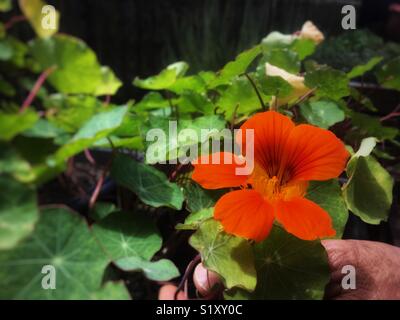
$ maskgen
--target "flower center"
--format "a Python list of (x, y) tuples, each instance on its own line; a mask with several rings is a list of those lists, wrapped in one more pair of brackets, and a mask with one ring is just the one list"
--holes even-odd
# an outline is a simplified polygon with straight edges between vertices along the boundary
[(279, 170), (279, 173), (274, 175), (270, 175), (260, 166), (256, 164), (254, 168), (253, 172), (249, 180), (249, 182), (255, 190), (262, 194), (266, 200), (271, 201), (281, 200), (288, 201), (296, 197), (303, 197), (306, 193), (308, 185), (308, 181), (290, 181), (290, 173), (283, 170)]

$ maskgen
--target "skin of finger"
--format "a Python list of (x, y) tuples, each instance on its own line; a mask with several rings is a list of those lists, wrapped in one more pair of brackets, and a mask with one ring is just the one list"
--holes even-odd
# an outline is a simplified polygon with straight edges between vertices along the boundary
[[(177, 288), (175, 285), (170, 284), (166, 284), (161, 287), (159, 291), (158, 298), (160, 300), (174, 300), (175, 293)], [(180, 291), (177, 296), (177, 300), (188, 300), (184, 292)]]
[[(325, 297), (329, 299), (400, 299), (400, 276), (398, 271), (400, 267), (400, 248), (378, 242), (358, 240), (323, 240), (322, 243), (327, 251), (329, 264), (331, 271), (331, 279), (326, 288)], [(356, 289), (345, 290), (341, 284), (343, 278), (346, 274), (342, 272), (342, 268), (347, 265), (353, 265), (356, 271)]]

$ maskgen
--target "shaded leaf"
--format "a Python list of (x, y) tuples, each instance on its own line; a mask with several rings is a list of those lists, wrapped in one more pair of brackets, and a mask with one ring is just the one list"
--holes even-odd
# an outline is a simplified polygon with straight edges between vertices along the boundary
[(32, 188), (14, 180), (6, 176), (1, 176), (0, 179), (0, 201), (0, 250), (13, 248), (20, 240), (26, 237), (31, 233), (38, 218), (38, 211), (35, 191)]
[(346, 74), (342, 71), (336, 70), (326, 66), (321, 66), (315, 70), (306, 73), (305, 78), (305, 85), (310, 88), (316, 88), (316, 95), (320, 97), (325, 97), (337, 100), (341, 98), (350, 94), (348, 86), (349, 81)]
[(110, 258), (114, 261), (124, 257), (140, 257), (146, 260), (150, 260), (157, 251), (161, 249), (162, 240), (157, 229), (151, 219), (140, 213), (120, 212), (114, 212), (93, 225), (92, 229), (95, 236)]
[[(101, 288), (102, 278), (105, 268), (109, 261), (104, 253), (92, 235), (84, 219), (66, 209), (60, 208), (50, 208), (42, 211), (40, 218), (31, 236), (22, 242), (12, 250), (0, 252), (0, 298), (5, 299), (90, 299)], [(44, 290), (42, 286), (42, 279), (46, 274), (41, 273), (44, 265), (50, 265), (54, 267), (56, 272), (56, 290)]]
[(341, 189), (337, 179), (333, 179), (328, 181), (312, 181), (309, 186), (307, 190), (306, 198), (314, 202), (328, 212), (332, 219), (333, 227), (336, 232), (335, 238), (341, 238), (343, 234), (345, 226), (347, 222), (348, 218), (348, 210), (345, 202), (343, 198)]
[(174, 209), (180, 210), (184, 199), (181, 189), (176, 184), (169, 182), (164, 173), (148, 165), (138, 162), (126, 155), (118, 155), (114, 160), (112, 165), (111, 174), (117, 183), (129, 189), (133, 192), (137, 194), (140, 199), (145, 203), (154, 207), (168, 206)]
[(371, 156), (364, 156), (354, 156), (347, 165), (346, 172), (349, 179), (343, 190), (344, 198), (348, 207), (353, 213), (361, 218), (365, 222), (371, 224), (378, 224), (382, 221), (386, 221), (389, 213), (392, 202), (393, 179), (387, 171)]

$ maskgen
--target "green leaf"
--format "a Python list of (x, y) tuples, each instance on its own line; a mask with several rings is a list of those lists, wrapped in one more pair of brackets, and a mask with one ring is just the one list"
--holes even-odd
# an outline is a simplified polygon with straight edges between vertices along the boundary
[(156, 252), (160, 250), (162, 244), (162, 240), (156, 227), (150, 218), (141, 213), (121, 212), (114, 212), (93, 225), (92, 229), (95, 236), (103, 248), (113, 261), (126, 257), (139, 257), (149, 261)]
[(19, 0), (19, 5), (21, 10), (35, 31), (38, 36), (42, 38), (49, 37), (56, 33), (58, 30), (59, 24), (59, 20), (60, 16), (58, 11), (55, 11), (54, 22), (55, 23), (54, 28), (45, 28), (42, 26), (44, 21), (46, 24), (46, 20), (50, 18), (47, 11), (43, 12), (42, 9), (48, 4), (44, 1), (40, 0)]
[(151, 219), (142, 214), (123, 212), (115, 212), (93, 225), (93, 232), (96, 237), (107, 253), (118, 267), (125, 271), (143, 271), (150, 280), (161, 281), (166, 281), (179, 276), (179, 272), (175, 266), (171, 261), (165, 259), (154, 262), (149, 261), (156, 252), (160, 250), (162, 244), (162, 240), (157, 229)]
[(14, 52), (13, 48), (7, 39), (5, 40), (0, 40), (0, 61), (6, 61), (10, 60), (13, 56)]
[(12, 9), (12, 4), (11, 0), (0, 0), (0, 12), (6, 12)]
[[(173, 135), (172, 125), (169, 118), (161, 117), (150, 117), (148, 122), (143, 127), (142, 133), (147, 145), (146, 156), (146, 162), (152, 164), (159, 162), (164, 163), (168, 160), (174, 160), (186, 156), (188, 149), (190, 150), (192, 146), (197, 146), (211, 139), (220, 140), (224, 135), (225, 121), (218, 115), (210, 115), (190, 119), (180, 119), (177, 124), (177, 135)], [(147, 138), (149, 130), (157, 129), (155, 137)], [(185, 129), (190, 129), (193, 134), (184, 135)]]
[(286, 48), (290, 47), (295, 39), (296, 38), (292, 35), (288, 35), (280, 33), (280, 32), (275, 31), (268, 34), (263, 40), (262, 38), (261, 45), (262, 47), (264, 52), (266, 52), (273, 49), (279, 49)]
[(325, 97), (337, 100), (341, 98), (350, 94), (349, 90), (348, 85), (349, 80), (344, 72), (337, 70), (331, 68), (326, 66), (321, 66), (315, 70), (306, 73), (305, 78), (305, 85), (310, 88), (316, 88), (316, 95), (320, 97)]
[[(200, 94), (204, 94), (206, 92), (206, 88), (208, 83), (207, 80), (202, 77), (203, 74), (201, 73), (197, 75), (188, 76), (177, 79), (174, 84), (169, 87), (168, 86), (168, 90), (173, 92), (177, 94), (182, 94), (184, 91), (189, 90), (193, 91)], [(211, 73), (206, 73), (205, 75), (207, 78), (210, 74)]]
[(138, 257), (134, 256), (129, 256), (131, 257), (122, 258), (115, 261), (116, 266), (125, 271), (136, 271), (140, 270), (144, 272), (145, 276), (149, 279), (155, 281), (168, 281), (179, 276), (180, 275), (179, 271), (173, 263), (173, 262), (167, 259), (162, 259), (154, 262), (148, 261)]
[(266, 76), (265, 64), (261, 64), (257, 69), (256, 75), (256, 79), (263, 93), (268, 96), (276, 96), (279, 98), (283, 98), (289, 96), (293, 91), (293, 87), (285, 80), (279, 76)]
[(265, 61), (277, 67), (285, 70), (290, 73), (297, 74), (300, 70), (301, 64), (297, 53), (293, 51), (286, 49), (274, 49), (265, 53), (264, 56)]
[(292, 50), (297, 53), (300, 60), (304, 60), (307, 57), (314, 53), (316, 46), (315, 42), (310, 39), (306, 39), (297, 38), (291, 45), (291, 50)]
[(256, 273), (254, 267), (254, 260), (250, 244), (246, 240), (226, 234), (219, 223), (213, 219), (209, 219), (200, 225), (200, 227), (191, 237), (189, 241), (190, 245), (200, 252), (204, 266), (209, 269), (219, 274), (222, 278), (226, 288), (239, 287), (251, 291), (256, 287)]
[(179, 210), (182, 208), (183, 196), (181, 189), (176, 184), (169, 182), (164, 173), (148, 165), (138, 162), (126, 155), (118, 155), (114, 160), (112, 165), (111, 174), (117, 183), (129, 189), (133, 192), (137, 194), (141, 201), (148, 205), (155, 207), (167, 206)]
[(47, 120), (43, 119), (38, 119), (38, 120), (34, 125), (34, 126), (23, 132), (23, 135), (27, 137), (40, 138), (56, 138), (67, 134), (66, 132), (53, 124)]
[(399, 130), (397, 128), (384, 126), (381, 123), (380, 119), (377, 117), (373, 117), (366, 114), (361, 113), (353, 111), (352, 110), (349, 114), (351, 118), (353, 125), (359, 134), (367, 137), (371, 136), (375, 137), (380, 140), (386, 140), (386, 139), (390, 140), (395, 138), (399, 134)]
[(380, 84), (384, 87), (387, 88), (391, 89), (400, 90), (400, 57), (398, 57), (391, 60), (385, 64), (379, 69), (376, 71), (376, 75)]
[(0, 174), (9, 174), (13, 176), (17, 180), (21, 182), (27, 182), (31, 181), (34, 177), (31, 166), (28, 161), (27, 161), (13, 148), (10, 145), (0, 144)]
[(96, 142), (106, 137), (120, 126), (127, 111), (127, 107), (118, 107), (108, 111), (102, 112), (95, 115), (87, 121), (79, 131), (73, 136), (71, 140), (59, 149), (54, 156), (49, 157), (47, 163), (51, 166), (61, 163), (72, 156), (91, 146)]
[(102, 104), (96, 97), (84, 95), (67, 96), (60, 94), (52, 94), (44, 100), (44, 107), (49, 110), (46, 115), (48, 120), (58, 127), (65, 130), (65, 131), (74, 133), (80, 129), (91, 117), (102, 110)]
[(383, 57), (373, 57), (365, 64), (356, 66), (352, 68), (352, 69), (347, 75), (348, 78), (350, 79), (358, 77), (373, 69), (375, 66), (383, 60)]
[[(327, 255), (324, 248), (319, 241), (307, 241), (301, 240), (288, 233), (278, 226), (274, 226), (269, 236), (263, 242), (255, 244), (254, 248), (255, 262), (257, 273), (257, 286), (255, 290), (251, 295), (247, 294), (251, 299), (277, 299), (281, 300), (306, 299), (323, 299), (325, 286), (328, 282), (330, 277), (330, 272), (328, 264)], [(241, 293), (241, 298), (245, 294)], [(238, 297), (234, 295), (234, 299)]]
[(116, 210), (116, 206), (114, 203), (106, 202), (96, 202), (94, 206), (90, 212), (89, 211), (89, 216), (94, 220), (98, 222), (106, 217)]
[(204, 189), (198, 184), (191, 180), (183, 186), (183, 192), (186, 200), (186, 204), (188, 211), (193, 212), (197, 212), (201, 210), (213, 207), (218, 199), (222, 196), (225, 191), (223, 190), (210, 190)]
[(215, 107), (212, 102), (205, 96), (194, 91), (185, 90), (182, 94), (178, 102), (179, 111), (182, 112), (189, 111), (198, 112), (207, 115), (213, 115)]
[(134, 105), (134, 110), (138, 110), (142, 111), (143, 110), (147, 110), (160, 109), (169, 107), (169, 103), (168, 100), (164, 99), (160, 93), (156, 92), (151, 92), (147, 94), (146, 94), (141, 101)]
[(336, 230), (336, 234), (335, 238), (341, 238), (348, 218), (348, 212), (346, 204), (343, 198), (340, 186), (336, 178), (328, 181), (312, 181), (309, 186), (307, 192), (306, 198), (314, 202), (328, 212), (332, 219), (333, 224), (333, 228)]
[(11, 140), (13, 138), (18, 134), (32, 127), (37, 121), (39, 117), (38, 117), (37, 113), (29, 109), (22, 113), (10, 113), (0, 112), (0, 140), (7, 141)]
[(393, 179), (387, 171), (371, 156), (364, 156), (360, 155), (352, 158), (347, 165), (346, 172), (349, 179), (343, 190), (343, 194), (348, 208), (356, 215), (360, 217), (365, 222), (371, 224), (378, 224), (382, 221), (386, 221), (389, 213), (392, 202)]
[[(227, 88), (222, 94), (220, 98), (216, 103), (220, 111), (225, 112), (225, 118), (231, 120), (235, 109), (238, 105), (237, 114), (243, 114), (248, 115), (253, 112), (262, 108), (262, 107), (255, 91), (248, 79), (241, 77), (233, 80), (232, 85)], [(263, 94), (262, 99), (266, 101), (269, 99), (264, 95)]]
[(57, 67), (51, 74), (48, 79), (51, 84), (60, 92), (68, 94), (76, 94), (113, 95), (122, 84), (112, 73), (110, 69), (101, 67), (94, 52), (82, 41), (71, 36), (65, 35), (56, 35), (50, 38), (40, 39), (33, 40), (30, 44), (30, 49), (33, 56), (43, 70), (53, 67)]
[(0, 176), (0, 188), (3, 192), (0, 193), (0, 250), (9, 249), (15, 246), (19, 241), (27, 236), (31, 233), (38, 218), (38, 211), (35, 191), (30, 187), (20, 183), (6, 176)]
[(188, 65), (184, 62), (177, 62), (170, 65), (165, 69), (161, 71), (158, 75), (152, 76), (145, 79), (141, 79), (137, 77), (134, 79), (133, 84), (138, 87), (143, 89), (152, 90), (158, 90), (167, 89), (174, 84), (179, 77), (184, 75), (188, 67)]
[(194, 212), (188, 215), (185, 220), (184, 223), (177, 224), (176, 227), (177, 230), (197, 230), (201, 223), (208, 219), (213, 217), (214, 208), (206, 208), (208, 209), (203, 209), (197, 212)]
[(307, 121), (309, 123), (326, 129), (339, 122), (343, 121), (345, 118), (345, 113), (334, 101), (326, 99), (323, 99), (315, 101), (307, 101), (300, 104), (300, 111), (302, 115)]
[[(95, 240), (83, 218), (62, 208), (49, 208), (42, 211), (40, 218), (31, 236), (26, 239), (12, 250), (0, 252), (0, 299), (90, 299), (101, 287), (103, 273), (109, 261), (104, 253)], [(47, 265), (54, 266), (56, 273), (56, 290), (44, 290), (41, 283), (46, 274), (42, 272), (42, 268)]]
[(249, 66), (253, 61), (261, 52), (261, 47), (258, 45), (250, 49), (239, 54), (234, 61), (227, 63), (219, 73), (217, 77), (209, 84), (209, 88), (214, 88), (221, 85), (229, 84), (235, 77), (245, 73)]

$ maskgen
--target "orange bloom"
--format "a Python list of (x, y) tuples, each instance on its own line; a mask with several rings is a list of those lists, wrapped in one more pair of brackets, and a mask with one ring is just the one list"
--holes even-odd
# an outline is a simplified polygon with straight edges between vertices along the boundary
[[(214, 218), (220, 221), (226, 232), (232, 234), (257, 241), (261, 241), (267, 237), (275, 219), (290, 233), (304, 240), (311, 240), (335, 235), (335, 231), (332, 227), (332, 221), (328, 213), (316, 204), (304, 197), (310, 180), (326, 180), (338, 177), (343, 170), (349, 155), (342, 142), (330, 131), (309, 125), (303, 124), (296, 126), (289, 118), (274, 111), (269, 111), (254, 115), (241, 126), (242, 132), (246, 129), (254, 129), (254, 169), (249, 176), (236, 175), (235, 170), (238, 166), (237, 156), (229, 155), (234, 157), (233, 164), (224, 164), (222, 160), (226, 153), (222, 153), (213, 156), (221, 157), (220, 164), (211, 164), (211, 155), (205, 156), (210, 158), (209, 164), (205, 164), (201, 157), (194, 166), (193, 179), (203, 187), (207, 189), (214, 189), (230, 187), (241, 187), (241, 189), (227, 193), (221, 197), (215, 205)], [(242, 143), (242, 150), (246, 149)]]

